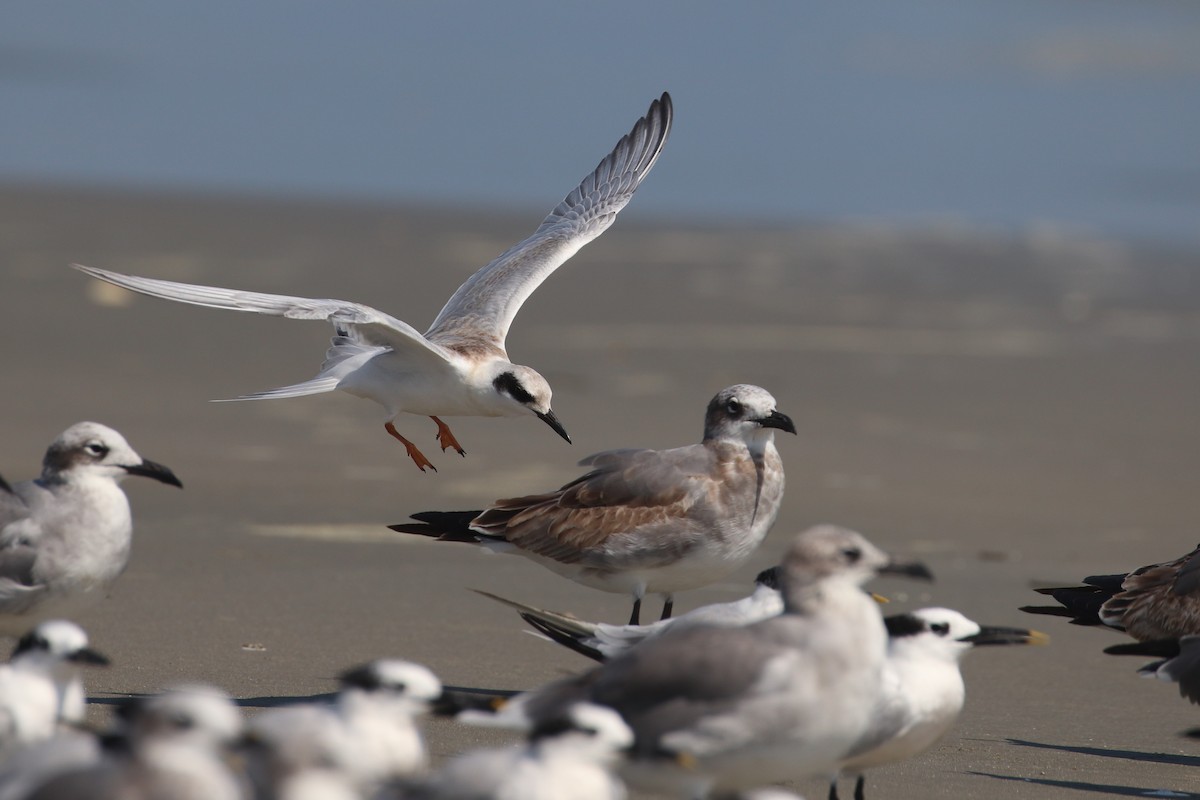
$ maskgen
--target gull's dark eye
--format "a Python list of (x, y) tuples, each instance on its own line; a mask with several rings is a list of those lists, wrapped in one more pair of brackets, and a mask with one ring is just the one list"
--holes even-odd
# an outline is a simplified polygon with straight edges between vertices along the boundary
[(98, 442), (90, 442), (83, 447), (88, 453), (98, 458), (103, 458), (109, 452), (109, 448)]
[(862, 556), (862, 551), (856, 547), (850, 547), (842, 550), (842, 554), (850, 564), (858, 562)]
[(742, 404), (736, 399), (730, 399), (726, 405), (727, 412), (732, 416), (739, 416), (742, 412)]
[(930, 630), (938, 636), (945, 636), (949, 634), (950, 628), (949, 623), (934, 623), (930, 625)]

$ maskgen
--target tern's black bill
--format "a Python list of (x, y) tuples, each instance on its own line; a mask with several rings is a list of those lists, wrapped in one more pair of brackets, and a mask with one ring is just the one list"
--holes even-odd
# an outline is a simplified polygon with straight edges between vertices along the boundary
[(109, 666), (111, 663), (110, 659), (97, 651), (85, 647), (71, 654), (65, 659), (72, 663), (79, 664), (101, 666)]
[(985, 645), (1034, 644), (1042, 644), (1049, 641), (1049, 637), (1045, 634), (1034, 630), (1011, 627), (981, 626), (981, 630), (975, 634), (961, 638), (958, 640), (978, 646)]
[(122, 467), (129, 474), (153, 479), (171, 485), (182, 488), (183, 484), (171, 470), (165, 466), (149, 460), (143, 460), (142, 464)]
[(572, 440), (552, 410), (545, 413), (535, 412), (539, 418), (549, 426), (565, 440), (569, 443), (572, 443)]

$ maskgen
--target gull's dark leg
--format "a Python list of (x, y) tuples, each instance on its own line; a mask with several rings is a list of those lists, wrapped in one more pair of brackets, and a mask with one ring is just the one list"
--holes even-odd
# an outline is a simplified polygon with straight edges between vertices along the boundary
[(641, 597), (637, 597), (634, 602), (629, 623), (631, 625), (639, 625), (640, 621)]
[(436, 437), (443, 452), (447, 449), (453, 447), (460, 456), (465, 456), (465, 452), (461, 447), (447, 425), (436, 416), (429, 417), (437, 424), (438, 428)]
[(831, 781), (828, 796), (828, 800), (840, 800), (837, 788), (837, 781), (836, 777)]
[(671, 617), (673, 610), (673, 596), (669, 594), (664, 596), (664, 602), (661, 615), (660, 620), (664, 620)]
[(390, 420), (384, 425), (387, 432), (402, 443), (406, 448), (408, 455), (423, 473), (427, 466), (437, 472), (436, 468), (415, 445), (400, 435)]
[(864, 800), (865, 796), (865, 774), (860, 774), (856, 780), (854, 796), (855, 800)]

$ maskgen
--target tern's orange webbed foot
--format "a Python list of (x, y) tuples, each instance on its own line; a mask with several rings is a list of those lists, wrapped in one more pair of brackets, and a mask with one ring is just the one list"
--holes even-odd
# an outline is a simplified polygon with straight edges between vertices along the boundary
[(428, 467), (437, 473), (436, 468), (418, 448), (412, 443), (400, 435), (392, 423), (389, 422), (384, 425), (387, 432), (403, 444), (406, 448), (408, 455), (422, 472)]
[(437, 424), (438, 428), (436, 436), (443, 452), (449, 448), (454, 448), (459, 455), (465, 457), (465, 452), (460, 445), (452, 433), (447, 425), (436, 416), (429, 417)]

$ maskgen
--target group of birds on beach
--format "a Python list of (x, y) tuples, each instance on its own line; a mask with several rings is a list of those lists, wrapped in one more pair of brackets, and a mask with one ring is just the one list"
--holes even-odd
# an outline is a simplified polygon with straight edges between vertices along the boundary
[[(829, 524), (796, 535), (778, 565), (760, 573), (748, 597), (673, 615), (675, 594), (719, 581), (754, 556), (779, 514), (786, 484), (775, 433), (797, 433), (793, 421), (762, 387), (739, 383), (719, 391), (706, 406), (701, 442), (666, 450), (624, 449), (584, 458), (585, 474), (557, 489), (498, 501), (479, 511), (417, 513), (393, 530), (521, 555), (579, 584), (632, 599), (628, 624), (597, 623), (501, 597), (539, 634), (599, 663), (588, 671), (508, 698), (447, 690), (426, 666), (384, 658), (346, 671), (334, 700), (273, 708), (245, 720), (229, 695), (212, 687), (184, 685), (122, 705), (107, 730), (95, 732), (86, 724), (82, 670), (107, 663), (69, 616), (102, 596), (128, 563), (132, 529), (128, 502), (118, 483), (131, 474), (182, 487), (172, 470), (138, 455), (119, 432), (91, 421), (74, 424), (49, 446), (40, 478), (12, 485), (0, 478), (0, 634), (23, 637), (0, 674), (0, 800), (83, 798), (478, 799), (617, 800), (633, 788), (681, 797), (736, 797), (769, 800), (796, 796), (775, 785), (814, 776), (830, 778), (829, 798), (837, 798), (839, 777), (855, 780), (854, 797), (865, 797), (864, 771), (927, 751), (952, 727), (965, 702), (960, 659), (977, 646), (1039, 643), (1047, 637), (1026, 628), (981, 625), (948, 608), (926, 608), (886, 617), (864, 585), (880, 574), (932, 580), (925, 565), (895, 559), (857, 532)], [(570, 435), (551, 407), (551, 387), (534, 369), (511, 363), (503, 343), (520, 305), (559, 265), (608, 228), (655, 164), (672, 128), (673, 106), (665, 92), (602, 162), (552, 210), (535, 232), (474, 274), (455, 292), (426, 333), (365, 305), (176, 283), (73, 265), (88, 275), (143, 294), (204, 306), (331, 322), (336, 335), (314, 379), (238, 399), (275, 399), (339, 390), (374, 400), (386, 409), (385, 428), (422, 472), (437, 468), (395, 425), (402, 413), (431, 417), (441, 451), (465, 452), (442, 416), (535, 416), (568, 442)], [(1192, 628), (1156, 627), (1141, 653), (1172, 659), (1153, 668), (1199, 702), (1200, 555), (1117, 578), (1087, 579), (1088, 588), (1053, 595), (1080, 619), (1091, 609), (1104, 622), (1142, 638), (1138, 596), (1152, 592), (1176, 605), (1144, 613), (1190, 617)], [(433, 768), (421, 732), (421, 719), (430, 713), (524, 733), (518, 746), (462, 753)], [(662, 598), (660, 620), (641, 625), (646, 595)]]

